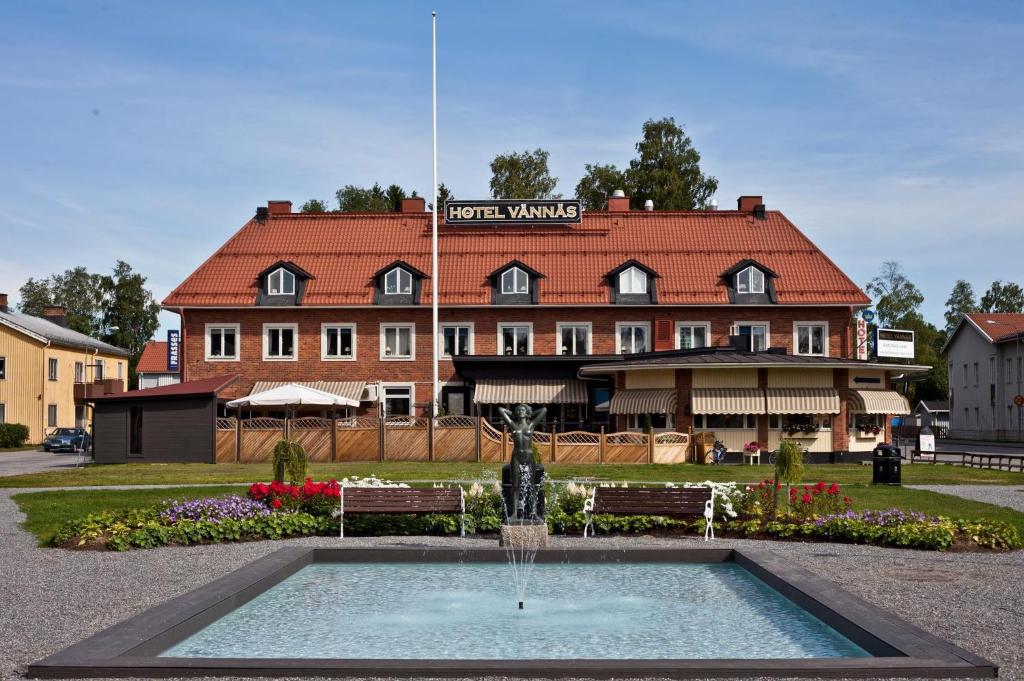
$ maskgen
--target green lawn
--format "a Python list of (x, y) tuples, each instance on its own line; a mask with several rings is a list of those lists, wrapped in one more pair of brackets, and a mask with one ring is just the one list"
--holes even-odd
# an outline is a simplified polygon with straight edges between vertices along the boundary
[(109, 510), (121, 510), (146, 507), (159, 504), (165, 500), (183, 500), (234, 493), (245, 494), (246, 486), (219, 486), (215, 487), (185, 487), (165, 489), (111, 490), (84, 490), (25, 493), (14, 495), (13, 499), (27, 517), (22, 527), (37, 537), (41, 543), (46, 543), (63, 523), (93, 513)]
[[(6, 477), (0, 477), (0, 488), (72, 486), (170, 484), (176, 485), (250, 483), (257, 480), (265, 480), (271, 475), (270, 464), (120, 464), (116, 465), (92, 465), (82, 468)], [(601, 465), (547, 464), (547, 471), (555, 480), (581, 477), (603, 480), (656, 481), (758, 481), (772, 475), (771, 466), (708, 466), (689, 464), (667, 465)], [(324, 479), (373, 475), (398, 481), (421, 480), (471, 480), (500, 477), (500, 464), (420, 462), (390, 462), (382, 463), (311, 464), (310, 475), (317, 479)], [(967, 483), (1024, 484), (1024, 474), (944, 465), (915, 464), (903, 466), (904, 484), (950, 484)], [(843, 483), (870, 483), (872, 469), (867, 465), (809, 465), (804, 480), (814, 482), (820, 480)]]
[[(42, 542), (46, 543), (64, 522), (95, 512), (152, 506), (167, 500), (180, 500), (233, 493), (245, 494), (246, 486), (217, 486), (213, 487), (182, 487), (167, 489), (53, 491), (16, 494), (13, 499), (28, 518), (22, 526)], [(843, 486), (843, 493), (855, 499), (854, 508), (858, 510), (898, 508), (957, 518), (998, 520), (1013, 524), (1024, 534), (1024, 514), (1004, 507), (992, 505), (928, 491), (866, 484), (849, 484)]]

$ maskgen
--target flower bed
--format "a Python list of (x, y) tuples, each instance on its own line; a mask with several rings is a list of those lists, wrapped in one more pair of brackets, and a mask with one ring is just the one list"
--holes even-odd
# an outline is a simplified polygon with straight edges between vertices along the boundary
[[(716, 534), (720, 536), (842, 542), (936, 550), (1011, 550), (1023, 547), (1017, 528), (1004, 523), (932, 517), (897, 509), (856, 512), (850, 509), (853, 501), (837, 484), (824, 482), (792, 488), (788, 495), (770, 479), (754, 485), (715, 482), (681, 483), (683, 487), (713, 486), (715, 493)], [(245, 497), (231, 496), (170, 503), (153, 508), (93, 514), (63, 525), (52, 543), (67, 548), (126, 549), (337, 534), (341, 487), (408, 487), (376, 478), (352, 479), (318, 482), (308, 479), (301, 485), (254, 483)], [(423, 515), (354, 515), (346, 517), (346, 534), (366, 536), (456, 534), (459, 530), (459, 514), (431, 514)], [(583, 508), (594, 487), (573, 483), (546, 485), (549, 530), (556, 534), (581, 535), (586, 521)], [(705, 521), (654, 516), (614, 516), (599, 514), (593, 518), (598, 534), (631, 534), (661, 531), (702, 535)], [(466, 489), (466, 533), (497, 533), (503, 520), (500, 484), (475, 483)]]

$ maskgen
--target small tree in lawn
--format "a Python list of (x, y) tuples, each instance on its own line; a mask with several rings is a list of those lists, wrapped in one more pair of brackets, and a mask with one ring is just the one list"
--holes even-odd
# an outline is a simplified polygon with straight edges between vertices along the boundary
[(302, 446), (296, 442), (282, 439), (278, 442), (273, 451), (272, 462), (274, 473), (274, 481), (283, 483), (286, 473), (291, 484), (296, 485), (302, 484), (306, 476), (308, 457)]
[(790, 489), (793, 484), (797, 483), (802, 479), (804, 470), (803, 453), (800, 445), (791, 440), (783, 440), (778, 451), (774, 472), (775, 479), (773, 492), (775, 499), (774, 505), (777, 510), (777, 492), (779, 483), (785, 483), (786, 489), (787, 515), (789, 511), (790, 499)]

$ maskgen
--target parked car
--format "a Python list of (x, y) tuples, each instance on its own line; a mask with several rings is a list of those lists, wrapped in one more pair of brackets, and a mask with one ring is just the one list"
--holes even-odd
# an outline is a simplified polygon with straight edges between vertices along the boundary
[(43, 444), (44, 451), (63, 452), (74, 452), (87, 450), (90, 443), (90, 437), (84, 428), (57, 428), (45, 438)]

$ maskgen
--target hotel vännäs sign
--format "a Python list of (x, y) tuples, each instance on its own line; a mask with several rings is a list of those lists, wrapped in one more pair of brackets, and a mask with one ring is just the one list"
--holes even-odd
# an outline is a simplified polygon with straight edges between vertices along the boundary
[(508, 224), (512, 225), (543, 224), (558, 224), (581, 223), (582, 206), (578, 200), (475, 200), (473, 201), (448, 201), (445, 205), (444, 216), (446, 225), (491, 225)]

